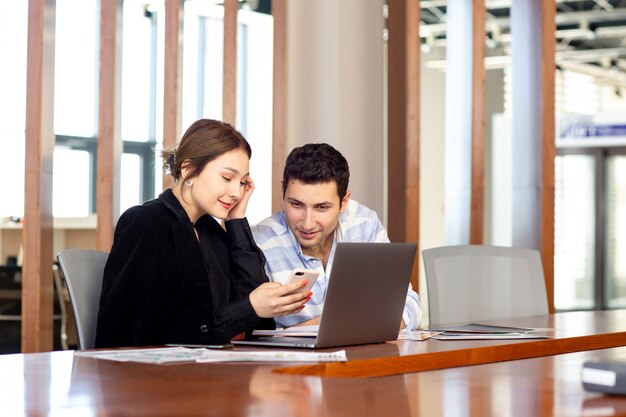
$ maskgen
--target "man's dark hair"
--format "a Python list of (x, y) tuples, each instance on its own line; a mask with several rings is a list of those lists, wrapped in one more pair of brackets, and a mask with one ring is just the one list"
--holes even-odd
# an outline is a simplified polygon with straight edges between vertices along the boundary
[(297, 180), (307, 184), (313, 184), (324, 183), (333, 181), (336, 183), (338, 195), (341, 202), (346, 195), (349, 181), (349, 169), (347, 161), (340, 152), (331, 146), (325, 143), (311, 143), (303, 146), (294, 148), (287, 157), (282, 180), (283, 192), (283, 198), (285, 195), (287, 186), (290, 180)]

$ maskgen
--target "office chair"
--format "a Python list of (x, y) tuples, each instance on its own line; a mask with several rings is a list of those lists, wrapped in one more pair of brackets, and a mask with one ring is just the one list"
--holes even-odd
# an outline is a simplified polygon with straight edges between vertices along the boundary
[(61, 270), (65, 278), (76, 321), (77, 333), (77, 344), (79, 350), (94, 349), (100, 297), (104, 267), (108, 257), (108, 253), (94, 250), (67, 249), (60, 252), (57, 257)]
[(434, 248), (422, 251), (426, 275), (430, 325), (455, 324), (548, 314), (548, 306), (543, 269), (538, 251), (517, 248), (476, 245), (465, 245)]

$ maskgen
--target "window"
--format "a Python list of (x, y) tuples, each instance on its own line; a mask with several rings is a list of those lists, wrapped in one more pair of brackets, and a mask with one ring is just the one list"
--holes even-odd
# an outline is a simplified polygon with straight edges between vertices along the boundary
[(11, 39), (11, 42), (0, 42), (0, 54), (2, 61), (0, 68), (0, 130), (0, 147), (3, 151), (2, 165), (5, 173), (12, 173), (10, 181), (2, 181), (0, 187), (0, 195), (12, 197), (0, 199), (0, 217), (22, 216), (24, 211), (23, 197), (24, 189), (24, 156), (25, 134), (26, 81), (27, 41), (27, 23), (28, 1), (2, 1), (0, 5), (0, 39)]
[[(557, 135), (557, 156), (555, 161), (554, 300), (556, 310), (626, 308), (626, 263), (621, 255), (626, 249), (626, 213), (626, 171), (624, 167), (626, 159), (626, 137), (587, 137), (577, 140), (565, 134), (574, 122), (584, 124), (604, 124), (621, 126), (626, 124), (626, 101), (623, 88), (605, 84), (589, 75), (557, 70), (555, 80), (555, 106), (559, 128)], [(508, 67), (505, 71), (505, 104), (506, 114), (511, 112), (511, 73)], [(510, 188), (510, 184), (498, 185), (509, 178), (503, 175), (494, 179), (494, 192), (503, 197), (502, 189)], [(507, 143), (493, 142), (494, 153), (510, 155)], [(505, 233), (499, 232), (505, 239), (505, 244), (510, 244), (507, 228), (500, 227)], [(510, 160), (497, 158), (494, 163), (510, 166)], [(498, 126), (504, 137), (509, 138), (511, 133)], [(498, 220), (503, 215), (494, 209), (494, 219)], [(504, 216), (503, 224), (508, 225), (512, 221)], [(503, 168), (493, 172), (506, 172)], [(501, 125), (508, 127), (506, 120)]]
[[(98, 78), (98, 10), (96, 0), (58, 0), (56, 6), (54, 128), (57, 143), (53, 158), (53, 215), (60, 217), (84, 216), (95, 212), (95, 186)], [(0, 145), (11, 157), (4, 160), (7, 172), (24, 173), (27, 29), (28, 25), (27, 2), (1, 2), (0, 7), (0, 37), (14, 41), (0, 44), (0, 54), (8, 59), (2, 61), (8, 63), (0, 68), (0, 124)], [(142, 136), (144, 143), (125, 142), (121, 169), (130, 176), (141, 179), (140, 193), (135, 183), (134, 197), (129, 197), (128, 187), (133, 181), (126, 181), (122, 191), (126, 197), (122, 197), (123, 204), (135, 204), (154, 194), (154, 181), (146, 177), (145, 172), (154, 166), (154, 142), (147, 136)], [(23, 215), (24, 175), (15, 175), (13, 181), (5, 181), (0, 192), (15, 197), (0, 200), (0, 217)], [(134, 170), (127, 166), (130, 155), (135, 155)], [(127, 124), (126, 129), (135, 140), (138, 136)], [(131, 114), (130, 120), (138, 120), (137, 114)]]
[(595, 186), (596, 160), (594, 155), (573, 155), (557, 156), (555, 163), (555, 257), (554, 261), (555, 285), (554, 303), (556, 309), (589, 309), (594, 307), (595, 258), (596, 194)]
[(626, 308), (626, 256), (626, 215), (626, 154), (620, 155), (608, 155), (607, 160), (606, 228), (605, 247), (606, 258), (605, 263), (606, 282), (605, 301), (608, 308)]
[[(54, 157), (53, 215), (58, 216), (84, 216), (95, 212), (99, 51), (99, 0), (58, 0), (56, 4), (54, 127), (56, 142)], [(158, 153), (162, 142), (164, 22), (164, 2), (150, 2), (143, 0), (124, 0), (123, 7), (122, 90), (121, 105), (121, 134), (124, 142), (121, 169), (120, 211), (154, 197), (161, 192), (161, 164)], [(237, 127), (248, 139), (253, 149), (251, 171), (257, 189), (248, 209), (250, 221), (255, 222), (269, 215), (271, 208), (272, 64), (272, 19), (270, 15), (241, 10), (238, 37), (238, 104)], [(189, 0), (185, 2), (184, 22), (182, 131), (200, 117), (222, 119), (223, 8), (211, 1)], [(0, 144), (8, 156), (5, 168), (10, 172), (23, 173), (26, 87), (27, 2), (0, 2), (0, 37), (13, 40), (0, 44), (0, 53), (5, 64), (0, 69)], [(15, 180), (4, 183), (0, 192), (16, 197), (0, 200), (0, 216), (23, 216), (24, 175), (15, 175)]]
[[(250, 164), (250, 171), (255, 183), (255, 192), (248, 205), (247, 216), (250, 222), (254, 224), (271, 214), (272, 132), (273, 62), (273, 18), (269, 15), (241, 9), (238, 14), (237, 101), (237, 127), (250, 143), (253, 152)], [(223, 7), (212, 5), (207, 1), (189, 0), (185, 2), (183, 64), (183, 130), (199, 117), (221, 119), (222, 112), (223, 76)]]

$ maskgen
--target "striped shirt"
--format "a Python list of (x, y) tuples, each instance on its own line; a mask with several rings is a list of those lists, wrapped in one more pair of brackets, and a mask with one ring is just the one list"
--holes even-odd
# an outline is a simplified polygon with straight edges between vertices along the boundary
[[(386, 230), (378, 219), (376, 212), (353, 200), (349, 200), (347, 208), (340, 215), (326, 269), (324, 269), (321, 260), (304, 254), (298, 242), (287, 224), (284, 211), (280, 211), (267, 218), (252, 228), (253, 236), (257, 244), (263, 252), (267, 260), (265, 267), (267, 274), (271, 281), (284, 284), (293, 268), (315, 269), (319, 275), (312, 289), (313, 294), (311, 299), (300, 313), (282, 317), (275, 317), (277, 325), (285, 327), (294, 325), (321, 315), (327, 288), (330, 277), (337, 242), (389, 242)], [(403, 314), (403, 319), (407, 329), (412, 330), (418, 327), (421, 320), (422, 314), (417, 293), (409, 286)]]

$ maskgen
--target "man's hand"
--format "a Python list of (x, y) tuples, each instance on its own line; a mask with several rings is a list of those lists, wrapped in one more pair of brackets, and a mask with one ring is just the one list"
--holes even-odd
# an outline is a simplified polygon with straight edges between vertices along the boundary
[(318, 316), (318, 317), (299, 323), (291, 327), (303, 326), (314, 325), (319, 325), (321, 320), (321, 316)]

